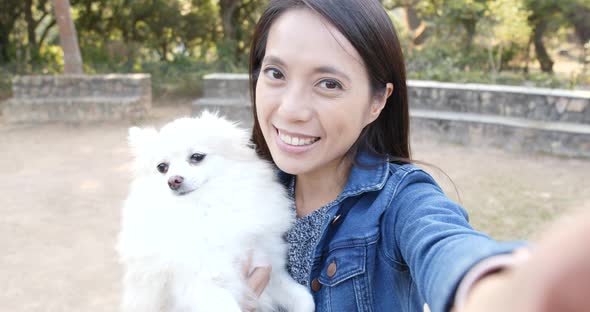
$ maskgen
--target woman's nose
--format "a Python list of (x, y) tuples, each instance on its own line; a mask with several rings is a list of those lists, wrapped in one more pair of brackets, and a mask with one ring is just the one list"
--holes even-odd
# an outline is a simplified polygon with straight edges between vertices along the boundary
[(280, 99), (279, 113), (287, 120), (295, 122), (301, 122), (308, 121), (312, 115), (312, 110), (309, 93), (304, 87), (295, 84), (288, 87), (282, 95)]

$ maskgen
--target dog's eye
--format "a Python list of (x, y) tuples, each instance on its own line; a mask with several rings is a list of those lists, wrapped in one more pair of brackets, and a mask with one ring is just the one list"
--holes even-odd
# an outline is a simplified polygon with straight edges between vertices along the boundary
[(206, 155), (205, 154), (195, 153), (196, 154), (192, 154), (189, 160), (190, 162), (190, 163), (194, 164), (198, 163), (204, 159)]
[(169, 167), (168, 164), (164, 163), (160, 163), (159, 165), (158, 163), (157, 170), (161, 173), (165, 173), (167, 172)]

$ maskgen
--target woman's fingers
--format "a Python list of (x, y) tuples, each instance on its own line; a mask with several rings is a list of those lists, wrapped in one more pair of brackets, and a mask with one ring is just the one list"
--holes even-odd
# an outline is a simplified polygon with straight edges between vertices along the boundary
[(567, 312), (586, 311), (590, 305), (590, 249), (588, 242), (590, 234), (590, 210), (584, 212), (576, 213), (557, 222), (550, 230), (545, 232), (540, 241), (531, 252), (531, 261), (527, 262), (526, 271), (530, 281), (530, 287), (534, 287), (536, 298), (535, 311), (554, 311)]
[(253, 292), (256, 297), (260, 296), (268, 284), (270, 279), (270, 275), (272, 271), (271, 266), (264, 266), (262, 267), (258, 267), (253, 270), (247, 278), (247, 283), (249, 287)]
[(255, 312), (257, 299), (262, 293), (268, 284), (272, 270), (271, 266), (260, 266), (252, 268), (253, 258), (252, 251), (250, 251), (242, 265), (241, 271), (249, 289), (249, 294), (242, 299), (241, 305), (243, 310), (249, 312)]
[(474, 286), (466, 306), (460, 312), (474, 311), (555, 312), (569, 312), (590, 311), (590, 245), (586, 242), (590, 236), (590, 210), (559, 220), (544, 233), (540, 240), (529, 249), (521, 249), (513, 252), (516, 262), (514, 266), (506, 270), (486, 276)]
[(250, 272), (252, 261), (252, 251), (250, 250), (247, 255), (246, 262), (245, 260), (242, 264), (242, 276), (246, 279), (248, 279), (249, 274), (250, 276)]
[(250, 294), (243, 298), (241, 304), (243, 310), (247, 312), (255, 312), (257, 299), (262, 293), (270, 280), (271, 266), (265, 266), (263, 267), (257, 267), (249, 274), (250, 267), (246, 267), (246, 271), (245, 272), (250, 275), (246, 275), (246, 280), (248, 287), (250, 291)]

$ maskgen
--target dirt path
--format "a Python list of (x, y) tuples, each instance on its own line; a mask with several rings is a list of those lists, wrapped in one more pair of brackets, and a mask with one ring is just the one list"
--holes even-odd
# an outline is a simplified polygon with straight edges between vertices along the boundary
[[(119, 209), (126, 194), (129, 178), (128, 170), (130, 157), (126, 143), (126, 132), (131, 123), (118, 122), (79, 126), (65, 125), (11, 126), (0, 123), (0, 276), (2, 311), (116, 311), (120, 290), (119, 279), (120, 271), (113, 248), (118, 228)], [(531, 238), (543, 224), (574, 207), (584, 206), (590, 209), (590, 161), (561, 159), (544, 156), (525, 156), (484, 149), (470, 149), (462, 146), (440, 145), (424, 139), (413, 146), (417, 158), (437, 165), (450, 175), (460, 191), (463, 204), (469, 211), (474, 225), (498, 238)], [(185, 104), (154, 109), (154, 117), (141, 122), (145, 124), (158, 124), (189, 113), (189, 107)], [(443, 177), (434, 173), (448, 189)]]

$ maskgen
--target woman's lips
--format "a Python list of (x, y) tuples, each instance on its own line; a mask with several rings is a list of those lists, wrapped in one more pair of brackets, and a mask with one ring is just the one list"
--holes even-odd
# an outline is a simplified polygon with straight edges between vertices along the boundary
[(275, 127), (276, 141), (279, 148), (287, 153), (300, 154), (305, 152), (316, 146), (318, 141), (320, 141), (320, 137), (316, 137), (298, 134), (290, 133), (282, 130)]

